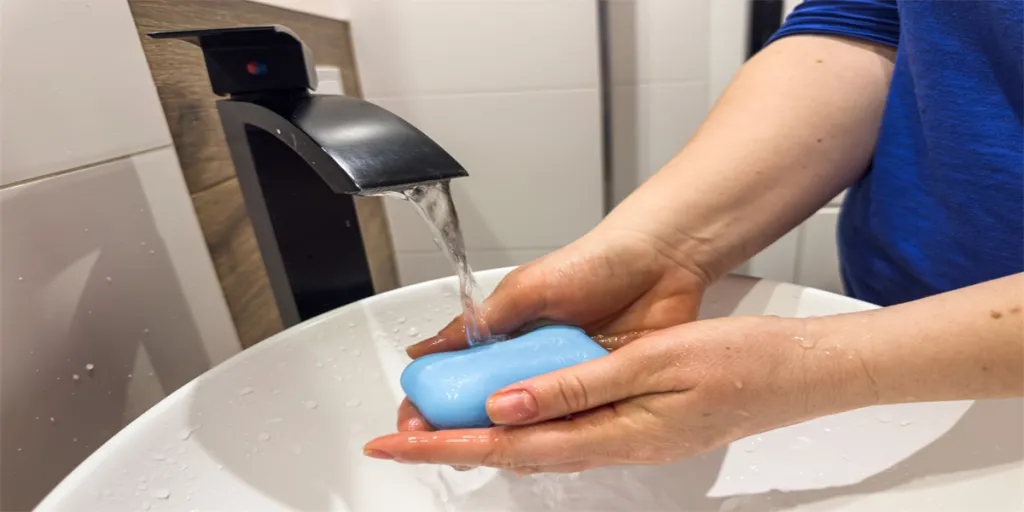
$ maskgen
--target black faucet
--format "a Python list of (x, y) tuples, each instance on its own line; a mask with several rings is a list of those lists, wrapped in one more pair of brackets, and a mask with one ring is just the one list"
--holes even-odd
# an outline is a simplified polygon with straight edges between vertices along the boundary
[(214, 93), (228, 98), (217, 101), (219, 115), (279, 311), (286, 327), (374, 293), (352, 195), (375, 195), (406, 189), (416, 185), (467, 176), (467, 172), (439, 145), (403, 119), (372, 103), (346, 96), (309, 94), (317, 85), (310, 49), (292, 32), (281, 25), (151, 33), (152, 38), (185, 40), (201, 47)]

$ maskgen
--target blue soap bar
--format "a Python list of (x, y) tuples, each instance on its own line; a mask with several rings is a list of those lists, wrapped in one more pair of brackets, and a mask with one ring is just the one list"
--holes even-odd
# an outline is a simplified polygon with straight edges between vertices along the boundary
[(547, 326), (510, 340), (482, 345), (459, 351), (427, 355), (410, 363), (401, 376), (401, 385), (407, 396), (430, 424), (439, 429), (470, 428), (486, 427), (492, 425), (486, 413), (486, 401), (490, 395), (504, 387), (526, 379), (584, 362), (608, 354), (606, 350), (596, 343), (581, 329), (565, 326)]

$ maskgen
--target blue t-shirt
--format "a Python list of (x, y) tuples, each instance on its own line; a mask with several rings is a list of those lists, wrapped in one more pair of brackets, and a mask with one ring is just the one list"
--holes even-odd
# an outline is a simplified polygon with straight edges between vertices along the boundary
[(847, 193), (838, 229), (842, 276), (849, 295), (880, 305), (900, 303), (1024, 271), (1024, 132), (1022, 128), (1024, 2), (1020, 0), (936, 1), (912, 0), (808, 0), (796, 8), (772, 39), (798, 34), (830, 34), (862, 39), (896, 47), (895, 68), (872, 163), (860, 181)]

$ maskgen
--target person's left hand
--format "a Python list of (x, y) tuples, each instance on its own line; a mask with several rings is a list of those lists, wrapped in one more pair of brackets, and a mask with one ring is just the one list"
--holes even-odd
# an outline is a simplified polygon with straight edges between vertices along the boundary
[(601, 358), (511, 385), (488, 398), (488, 414), (497, 426), (492, 428), (438, 431), (407, 431), (378, 438), (365, 445), (365, 455), (400, 462), (499, 467), (525, 474), (544, 472), (573, 472), (606, 465), (667, 463), (706, 452), (740, 438), (828, 414), (873, 404), (877, 397), (853, 347), (834, 346), (807, 326), (810, 321), (769, 317), (743, 317), (702, 321), (657, 331)]

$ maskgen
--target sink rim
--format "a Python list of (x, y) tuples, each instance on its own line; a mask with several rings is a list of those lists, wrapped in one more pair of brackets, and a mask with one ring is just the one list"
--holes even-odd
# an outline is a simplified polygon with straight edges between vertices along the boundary
[[(111, 437), (65, 477), (37, 506), (36, 510), (58, 510), (58, 504), (78, 503), (67, 497), (89, 487), (89, 479), (92, 474), (118, 458), (125, 444), (140, 437), (139, 432), (151, 427), (151, 422), (161, 420), (164, 413), (187, 398), (204, 379), (212, 379), (230, 371), (247, 358), (253, 357), (314, 326), (326, 322), (351, 310), (390, 300), (399, 295), (421, 293), (426, 289), (450, 289), (455, 282), (454, 277), (445, 277), (393, 290), (338, 308), (308, 320), (274, 335), (198, 376), (167, 396)], [(855, 299), (830, 292), (788, 283), (783, 283), (746, 276), (732, 275), (722, 278), (718, 283), (763, 283), (768, 290), (794, 294), (797, 302), (819, 297), (842, 301), (854, 309), (873, 309), (877, 307)], [(483, 289), (488, 289), (515, 267), (508, 267), (475, 273), (486, 284)]]

